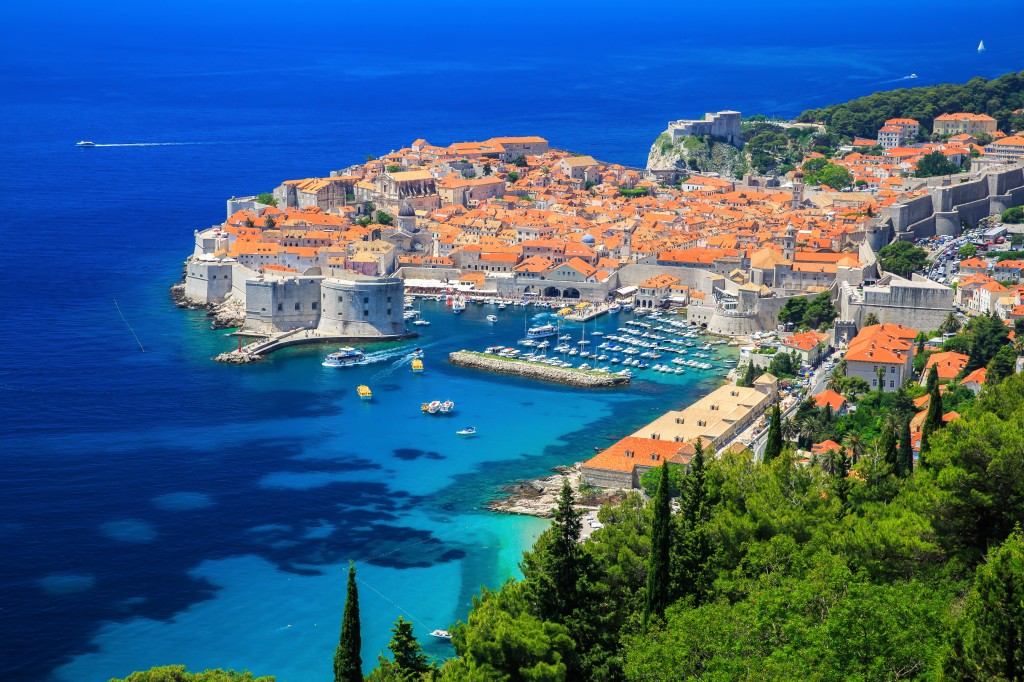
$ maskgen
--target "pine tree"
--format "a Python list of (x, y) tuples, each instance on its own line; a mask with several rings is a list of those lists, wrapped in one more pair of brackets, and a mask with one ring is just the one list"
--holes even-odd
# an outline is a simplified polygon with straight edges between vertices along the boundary
[(648, 565), (646, 589), (646, 597), (643, 614), (643, 625), (646, 630), (652, 616), (657, 617), (663, 616), (665, 608), (669, 602), (670, 560), (672, 545), (672, 522), (669, 492), (669, 465), (667, 461), (662, 464), (660, 481), (653, 505), (654, 516), (651, 534), (651, 551), (648, 558)]
[(770, 425), (768, 431), (766, 444), (763, 456), (763, 462), (770, 462), (782, 454), (783, 440), (781, 426), (781, 413), (777, 401), (773, 406), (770, 418)]
[(361, 648), (361, 631), (358, 598), (358, 593), (354, 563), (350, 562), (345, 605), (344, 610), (339, 643), (334, 656), (334, 676), (335, 682), (361, 682), (363, 678), (362, 673)]
[(414, 635), (412, 623), (399, 616), (392, 630), (393, 635), (388, 647), (394, 657), (394, 662), (401, 672), (404, 679), (414, 680), (431, 669), (428, 658), (422, 651), (421, 646)]
[(909, 476), (913, 471), (914, 464), (913, 459), (913, 453), (911, 429), (910, 427), (911, 417), (904, 418), (900, 436), (898, 460), (899, 465), (898, 469), (900, 476)]

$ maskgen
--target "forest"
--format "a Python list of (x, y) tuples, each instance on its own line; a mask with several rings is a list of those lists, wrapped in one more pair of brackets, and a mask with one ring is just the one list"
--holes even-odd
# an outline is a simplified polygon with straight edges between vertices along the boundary
[(1006, 74), (992, 80), (976, 77), (963, 84), (944, 84), (879, 92), (843, 103), (805, 111), (796, 120), (800, 122), (825, 122), (827, 132), (844, 138), (874, 138), (886, 120), (900, 117), (918, 119), (924, 133), (930, 133), (933, 119), (941, 114), (965, 111), (992, 116), (997, 120), (999, 129), (1008, 132), (1024, 130), (1024, 115), (1013, 113), (1024, 108), (1024, 71)]

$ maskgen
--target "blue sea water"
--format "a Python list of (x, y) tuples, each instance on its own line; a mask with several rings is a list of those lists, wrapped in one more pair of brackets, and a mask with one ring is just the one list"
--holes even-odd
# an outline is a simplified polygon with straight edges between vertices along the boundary
[[(723, 108), (782, 115), (883, 89), (994, 76), (1024, 67), (1014, 33), (1021, 17), (1019, 2), (997, 2), (987, 13), (1007, 19), (952, 28), (958, 3), (922, 3), (904, 9), (914, 29), (892, 33), (876, 26), (889, 3), (845, 8), (736, 6), (725, 25), (712, 8), (660, 3), (635, 13), (619, 5), (527, 3), (516, 8), (397, 3), (388, 11), (313, 1), (294, 14), (263, 2), (161, 5), (59, 2), (5, 9), (9, 29), (0, 50), (0, 169), (4, 235), (0, 353), (0, 629), (0, 675), (6, 680), (103, 680), (157, 664), (246, 668), (292, 682), (327, 679), (340, 621), (346, 561), (359, 561), (365, 662), (371, 666), (398, 614), (414, 619), (418, 635), (464, 616), (474, 593), (516, 574), (520, 553), (544, 526), (542, 521), (489, 514), (480, 508), (504, 484), (581, 458), (711, 387), (711, 376), (695, 373), (594, 393), (459, 370), (443, 362), (449, 350), (512, 342), (522, 330), (522, 309), (509, 309), (493, 327), (474, 306), (457, 319), (433, 303), (424, 305), (427, 372), (411, 375), (404, 344), (377, 349), (394, 357), (365, 367), (330, 371), (319, 365), (325, 349), (291, 349), (253, 367), (221, 366), (210, 358), (234, 344), (201, 313), (177, 310), (166, 295), (191, 247), (192, 232), (223, 220), (225, 197), (269, 190), (283, 179), (319, 175), (425, 137), (436, 144), (507, 134), (541, 134), (555, 145), (638, 166), (665, 121)], [(457, 417), (425, 418), (418, 405), (433, 398), (456, 400)], [(78, 139), (117, 144), (176, 144), (75, 149)], [(353, 391), (359, 382), (372, 385), (375, 400), (362, 404)], [(454, 430), (477, 425), (480, 437), (460, 440)], [(446, 645), (425, 640), (429, 653), (444, 657)]]

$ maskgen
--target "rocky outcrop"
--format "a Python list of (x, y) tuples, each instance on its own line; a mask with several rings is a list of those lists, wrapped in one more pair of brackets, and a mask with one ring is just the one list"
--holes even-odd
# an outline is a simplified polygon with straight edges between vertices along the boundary
[(172, 301), (179, 307), (191, 310), (205, 310), (208, 316), (212, 318), (211, 325), (213, 329), (236, 328), (243, 326), (245, 318), (244, 304), (231, 296), (221, 303), (211, 304), (203, 304), (192, 300), (185, 294), (185, 283), (179, 283), (172, 286), (169, 291)]
[(630, 378), (599, 372), (575, 369), (553, 367), (541, 364), (466, 351), (450, 353), (449, 360), (453, 365), (474, 369), (531, 378), (585, 388), (600, 388), (629, 384)]
[(647, 165), (649, 171), (667, 171), (715, 173), (726, 179), (742, 177), (748, 166), (743, 152), (729, 144), (718, 140), (695, 137), (684, 137), (674, 142), (667, 132), (661, 134), (655, 141), (650, 150)]

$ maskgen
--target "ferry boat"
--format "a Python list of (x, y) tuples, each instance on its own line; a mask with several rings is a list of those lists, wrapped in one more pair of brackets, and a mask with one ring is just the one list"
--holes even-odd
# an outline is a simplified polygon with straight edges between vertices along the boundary
[(362, 401), (368, 401), (372, 399), (372, 391), (368, 386), (364, 385), (357, 386), (357, 393)]
[(321, 366), (328, 367), (343, 367), (357, 364), (363, 361), (365, 356), (361, 350), (350, 347), (342, 347), (336, 352), (329, 354)]
[(476, 427), (470, 426), (462, 429), (456, 432), (456, 435), (465, 436), (471, 436), (476, 434)]
[(421, 359), (416, 358), (411, 361), (411, 368), (413, 373), (422, 373), (424, 370), (424, 365)]
[(535, 327), (531, 327), (527, 331), (526, 339), (538, 339), (557, 335), (559, 330), (555, 325), (546, 324)]
[(93, 147), (97, 145), (95, 143), (91, 141), (87, 141), (83, 140), (76, 143), (76, 146), (81, 147)]

